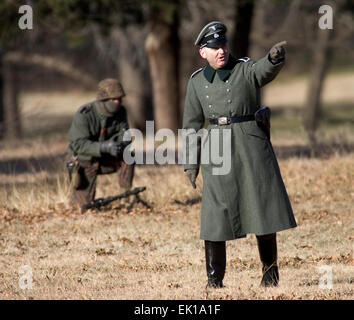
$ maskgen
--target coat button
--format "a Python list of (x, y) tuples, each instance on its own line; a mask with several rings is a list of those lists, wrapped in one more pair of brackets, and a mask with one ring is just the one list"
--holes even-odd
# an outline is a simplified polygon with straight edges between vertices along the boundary
[(227, 83), (230, 81), (228, 80), (224, 81)]
[(211, 108), (213, 106), (211, 104), (207, 107)]
[(230, 92), (230, 88), (226, 88), (228, 89), (225, 91)]
[(205, 85), (206, 90), (208, 87), (208, 85)]
[(231, 103), (233, 101), (229, 100), (228, 99), (228, 103)]
[(206, 95), (207, 100), (209, 97), (209, 95)]

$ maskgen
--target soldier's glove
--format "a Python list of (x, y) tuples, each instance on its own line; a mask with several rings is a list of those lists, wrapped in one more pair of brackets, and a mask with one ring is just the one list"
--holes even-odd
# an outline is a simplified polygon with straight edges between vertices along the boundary
[(196, 184), (195, 182), (198, 174), (198, 170), (196, 169), (187, 169), (186, 172), (186, 174), (193, 188), (196, 189)]
[(285, 50), (283, 46), (285, 46), (287, 43), (285, 40), (274, 45), (270, 50), (269, 55), (270, 61), (274, 64), (276, 64), (284, 60), (285, 56)]
[(101, 145), (100, 149), (101, 153), (107, 153), (115, 157), (119, 157), (123, 154), (125, 147), (131, 143), (130, 141), (125, 141), (117, 142), (113, 140), (109, 140), (101, 143)]
[(100, 152), (103, 153), (107, 153), (115, 157), (117, 157), (119, 154), (121, 149), (120, 144), (121, 143), (112, 140), (108, 140), (101, 143)]

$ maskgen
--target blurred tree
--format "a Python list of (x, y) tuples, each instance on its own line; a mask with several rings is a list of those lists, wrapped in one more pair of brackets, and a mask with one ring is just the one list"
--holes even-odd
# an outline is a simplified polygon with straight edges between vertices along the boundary
[(287, 68), (293, 68), (294, 73), (309, 73), (309, 81), (302, 120), (310, 145), (316, 145), (316, 132), (321, 119), (321, 98), (327, 73), (332, 62), (334, 54), (339, 54), (346, 62), (353, 57), (354, 11), (354, 3), (350, 0), (327, 1), (326, 4), (331, 6), (333, 10), (333, 30), (329, 29), (323, 30), (319, 28), (319, 21), (322, 15), (318, 13), (319, 9), (324, 3), (320, 0), (307, 1), (303, 0), (260, 0), (255, 3), (255, 16), (252, 33), (253, 46), (252, 50), (256, 52), (257, 58), (262, 56), (271, 45), (281, 40), (287, 40)]
[(0, 48), (0, 140), (4, 138), (5, 132), (4, 110), (4, 93), (3, 82), (4, 84), (3, 77), (3, 55), (1, 47)]
[(155, 125), (157, 130), (161, 128), (169, 128), (176, 132), (181, 126), (180, 120), (179, 101), (179, 81), (178, 77), (179, 63), (178, 10), (179, 0), (161, 1), (148, 1), (149, 5), (148, 22), (150, 26), (150, 31), (146, 39), (145, 46), (148, 56), (153, 92), (153, 102)]
[(334, 30), (327, 29), (323, 30), (319, 28), (315, 47), (312, 59), (312, 64), (310, 82), (308, 89), (306, 104), (303, 120), (305, 129), (307, 133), (310, 145), (314, 146), (316, 143), (316, 137), (315, 133), (317, 129), (320, 115), (321, 99), (321, 95), (327, 70), (329, 66), (332, 54), (332, 50), (330, 46), (330, 41), (333, 36)]
[(111, 66), (107, 77), (119, 78), (123, 85), (127, 95), (125, 102), (128, 108), (129, 122), (130, 126), (139, 129), (144, 129), (146, 117), (146, 107), (148, 104), (149, 94), (146, 83), (145, 64), (143, 60), (141, 46), (143, 42), (139, 37), (143, 34), (142, 25), (144, 21), (143, 10), (143, 0), (131, 0), (127, 1), (119, 0), (101, 0), (97, 1), (73, 0), (68, 2), (58, 1), (53, 1), (48, 4), (47, 1), (41, 1), (42, 10), (48, 10), (47, 17), (54, 20), (65, 33), (68, 40), (77, 45), (89, 38), (97, 53), (96, 58), (97, 67), (100, 64)]
[(247, 56), (249, 47), (250, 39), (250, 35), (253, 15), (254, 7), (254, 0), (237, 0), (236, 3), (235, 26), (234, 35), (232, 40), (233, 46), (232, 51), (236, 58), (239, 58)]
[[(128, 110), (131, 126), (142, 129), (145, 124), (147, 99), (149, 95), (150, 82), (147, 78), (145, 63), (141, 53), (144, 49), (144, 38), (135, 35), (144, 34), (144, 26), (147, 22), (150, 30), (146, 40), (146, 49), (150, 70), (154, 101), (154, 115), (158, 129), (164, 127), (176, 130), (180, 125), (180, 112), (178, 106), (178, 49), (179, 45), (178, 36), (178, 0), (163, 1), (159, 0), (104, 0), (90, 1), (86, 0), (54, 1), (39, 0), (34, 3), (28, 3), (33, 7), (34, 17), (34, 29), (48, 37), (56, 37), (60, 34), (64, 34), (68, 44), (77, 48), (90, 38), (92, 45), (96, 48), (98, 61), (105, 64), (109, 61), (113, 68), (109, 76), (117, 77), (116, 73), (121, 74), (120, 79), (125, 86), (127, 94)], [(69, 76), (74, 79), (82, 79), (81, 83), (92, 84), (94, 79), (86, 70), (81, 70), (69, 59), (57, 52), (51, 53), (51, 56), (36, 52), (34, 48), (26, 52), (21, 50), (21, 46), (14, 46), (8, 52), (6, 63), (21, 63), (41, 65)], [(17, 0), (10, 5), (6, 2), (0, 9), (8, 13), (11, 6), (11, 17), (7, 13), (6, 21), (13, 30), (17, 29), (18, 11), (20, 4)], [(10, 36), (12, 43), (18, 36)], [(11, 117), (18, 120), (20, 117)], [(10, 108), (16, 110), (19, 108)]]
[(130, 126), (141, 130), (145, 130), (145, 123), (146, 119), (152, 119), (153, 117), (151, 105), (151, 88), (149, 78), (149, 68), (146, 62), (146, 56), (145, 49), (143, 45), (147, 34), (147, 28), (134, 24), (132, 24), (125, 29), (121, 28), (115, 28), (112, 33), (111, 37), (113, 43), (119, 44), (119, 59), (117, 67), (122, 78), (125, 90), (127, 95), (125, 99), (128, 107), (129, 122)]
[[(41, 7), (49, 11), (49, 16), (54, 18), (59, 22), (59, 26), (73, 38), (80, 36), (80, 31), (88, 30), (93, 37), (94, 43), (103, 57), (109, 57), (116, 60), (116, 66), (121, 69), (122, 81), (124, 85), (126, 76), (128, 85), (125, 91), (133, 93), (134, 97), (127, 97), (128, 101), (135, 105), (129, 116), (133, 127), (143, 128), (142, 120), (145, 121), (144, 106), (142, 102), (144, 95), (143, 89), (148, 87), (146, 76), (140, 72), (138, 66), (140, 62), (136, 59), (135, 54), (139, 49), (141, 42), (133, 43), (134, 36), (130, 33), (135, 25), (148, 24), (149, 32), (146, 37), (145, 46), (149, 65), (153, 95), (153, 106), (156, 128), (168, 128), (175, 130), (180, 127), (179, 96), (178, 62), (179, 50), (178, 27), (178, 0), (136, 0), (124, 1), (102, 0), (93, 2), (81, 0), (47, 2), (40, 0)], [(115, 38), (124, 45), (118, 44), (120, 56), (110, 57), (111, 47), (107, 42)]]
[(14, 64), (10, 63), (6, 63), (3, 67), (3, 75), (5, 80), (4, 87), (4, 95), (3, 100), (5, 108), (5, 119), (6, 121), (5, 130), (6, 135), (4, 136), (8, 139), (17, 139), (22, 137), (22, 130), (21, 119), (19, 110), (18, 97), (19, 90), (18, 85), (18, 73)]
[(0, 2), (0, 19), (1, 23), (0, 36), (0, 139), (20, 138), (22, 135), (22, 131), (19, 112), (17, 95), (18, 89), (16, 81), (16, 77), (14, 69), (14, 65), (5, 62), (5, 57), (7, 52), (11, 47), (14, 38), (18, 38), (22, 32), (18, 26), (18, 21), (19, 17), (18, 10), (21, 4), (20, 1), (12, 1)]
[(2, 47), (0, 43), (0, 140), (3, 139), (5, 131), (4, 112), (4, 102), (3, 95), (4, 97), (3, 90), (3, 56)]
[[(342, 17), (348, 12), (353, 13), (354, 6), (352, 2), (347, 0), (338, 0), (336, 1), (328, 1), (327, 4), (331, 7), (333, 14), (333, 29), (321, 29), (317, 21), (316, 20), (317, 35), (313, 49), (311, 75), (308, 89), (304, 115), (303, 120), (304, 127), (307, 133), (308, 139), (311, 146), (315, 146), (317, 142), (316, 135), (321, 113), (321, 96), (323, 91), (324, 81), (332, 59), (334, 49), (339, 45), (335, 43), (335, 34), (339, 34), (343, 41), (343, 34), (339, 24)], [(317, 2), (317, 13), (321, 3)]]

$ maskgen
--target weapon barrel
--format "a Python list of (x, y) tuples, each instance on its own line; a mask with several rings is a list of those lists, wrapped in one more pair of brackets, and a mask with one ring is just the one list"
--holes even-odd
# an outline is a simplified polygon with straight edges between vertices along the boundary
[(85, 210), (93, 208), (98, 208), (102, 206), (106, 205), (113, 201), (121, 199), (127, 197), (131, 195), (136, 195), (146, 190), (146, 187), (138, 187), (131, 190), (129, 190), (123, 193), (116, 196), (113, 196), (105, 198), (101, 198), (93, 200), (83, 205), (81, 208)]

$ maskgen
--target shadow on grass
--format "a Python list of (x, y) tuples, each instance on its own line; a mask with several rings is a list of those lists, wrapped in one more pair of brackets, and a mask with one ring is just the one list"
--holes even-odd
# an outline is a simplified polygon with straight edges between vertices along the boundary
[(47, 156), (35, 157), (23, 158), (16, 158), (5, 160), (0, 160), (0, 173), (12, 175), (13, 174), (34, 173), (44, 171), (51, 173), (58, 172), (60, 169), (65, 167), (64, 162), (65, 153), (55, 155)]
[(322, 143), (324, 144), (319, 144), (313, 147), (306, 145), (281, 146), (274, 146), (274, 151), (278, 159), (286, 159), (294, 157), (303, 158), (325, 158), (331, 156), (335, 154), (346, 154), (350, 153), (354, 151), (354, 144), (346, 143), (330, 143), (326, 144)]
[[(13, 174), (34, 173), (42, 171), (46, 171), (49, 173), (55, 173), (61, 170), (65, 170), (64, 157), (65, 159), (65, 152), (49, 156), (22, 158), (16, 158), (5, 160), (0, 160), (0, 174)], [(286, 159), (294, 157), (301, 158), (326, 158), (332, 155), (337, 154), (341, 155), (350, 153), (354, 151), (354, 144), (346, 143), (332, 143), (328, 144), (319, 144), (314, 147), (303, 145), (281, 146), (273, 146), (278, 159)], [(176, 151), (176, 163), (178, 163), (178, 155)], [(154, 166), (161, 166), (155, 162)], [(148, 165), (140, 165), (144, 167)], [(146, 160), (146, 155), (143, 156)]]
[(202, 199), (201, 197), (197, 197), (195, 198), (189, 199), (185, 201), (176, 200), (175, 198), (174, 203), (176, 204), (186, 206), (195, 205), (193, 204), (199, 203), (203, 200)]
[[(42, 156), (38, 157), (34, 156), (27, 158), (15, 158), (7, 160), (0, 160), (0, 174), (16, 174), (46, 171), (51, 173), (56, 172), (65, 167), (64, 163), (65, 149), (63, 153), (47, 156)], [(40, 114), (35, 116), (31, 116), (25, 119), (25, 139), (34, 139), (38, 137), (43, 137), (47, 138), (54, 137), (67, 137), (68, 132), (72, 121), (72, 116), (65, 115), (61, 116), (53, 116)], [(328, 157), (335, 154), (346, 154), (354, 151), (354, 144), (344, 142), (342, 143), (325, 143), (312, 147), (304, 145), (280, 146), (274, 146), (274, 151), (279, 159), (287, 159), (293, 157), (315, 158)], [(342, 103), (337, 105), (325, 105), (321, 114), (321, 120), (325, 127), (340, 127), (343, 125), (354, 125), (354, 109), (353, 104), (348, 104)], [(272, 109), (272, 130), (282, 129), (291, 132), (297, 132), (301, 125), (301, 116), (304, 110), (294, 107)], [(176, 152), (176, 163), (178, 163), (178, 158)], [(143, 158), (146, 159), (146, 154)]]
[(58, 178), (54, 176), (50, 176), (52, 177), (38, 178), (35, 182), (29, 181), (18, 181), (14, 182), (4, 181), (0, 181), (0, 186), (8, 190), (12, 190), (14, 188), (20, 192), (23, 190), (28, 190), (29, 187), (33, 188), (37, 188), (43, 190), (43, 188), (52, 190), (56, 189), (58, 185)]

